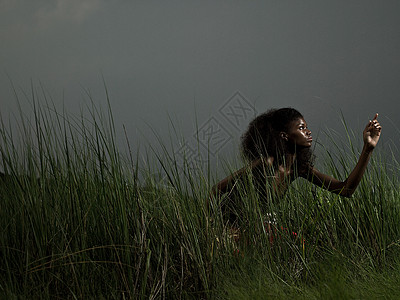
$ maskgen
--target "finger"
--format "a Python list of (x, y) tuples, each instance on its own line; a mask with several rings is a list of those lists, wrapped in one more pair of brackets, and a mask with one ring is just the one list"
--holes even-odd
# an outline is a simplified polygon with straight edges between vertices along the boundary
[(366, 127), (368, 131), (369, 131), (375, 128), (376, 130), (378, 125), (379, 127), (380, 125), (380, 124), (377, 120), (378, 114), (377, 112), (372, 120), (369, 120), (369, 122)]
[(380, 127), (381, 129), (381, 124), (376, 120), (373, 121), (373, 126), (376, 128)]
[(367, 131), (369, 132), (376, 131), (380, 132), (382, 128), (379, 122), (375, 120), (370, 120), (366, 128)]
[(380, 133), (382, 128), (379, 122), (375, 121), (372, 121), (370, 124), (370, 125), (367, 130), (372, 133), (373, 132), (375, 132)]

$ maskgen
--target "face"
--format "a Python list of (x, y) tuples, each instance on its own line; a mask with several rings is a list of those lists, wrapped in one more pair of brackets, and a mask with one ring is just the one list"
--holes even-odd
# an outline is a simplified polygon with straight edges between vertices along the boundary
[(311, 132), (307, 127), (307, 123), (306, 122), (303, 118), (298, 118), (300, 119), (295, 120), (290, 123), (288, 131), (286, 136), (287, 140), (297, 146), (304, 147), (311, 147), (312, 143), (312, 139)]

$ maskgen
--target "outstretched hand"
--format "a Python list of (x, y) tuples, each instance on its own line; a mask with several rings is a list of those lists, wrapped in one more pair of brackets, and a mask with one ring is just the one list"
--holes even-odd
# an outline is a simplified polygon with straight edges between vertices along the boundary
[(378, 113), (376, 113), (373, 119), (369, 121), (369, 122), (363, 132), (363, 138), (365, 146), (366, 146), (370, 149), (374, 149), (376, 146), (379, 140), (381, 132), (382, 127), (381, 126), (377, 119), (378, 115)]

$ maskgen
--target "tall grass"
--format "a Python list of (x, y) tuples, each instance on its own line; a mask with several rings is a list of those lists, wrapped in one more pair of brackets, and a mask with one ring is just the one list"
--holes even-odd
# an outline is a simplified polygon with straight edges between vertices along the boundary
[[(355, 195), (347, 199), (313, 187), (303, 180), (296, 180), (282, 199), (268, 202), (258, 197), (250, 174), (237, 186), (240, 196), (240, 218), (238, 228), (228, 225), (221, 212), (221, 203), (227, 200), (226, 195), (209, 198), (212, 172), (195, 168), (187, 158), (183, 167), (177, 165), (174, 149), (169, 150), (160, 138), (161, 151), (153, 153), (157, 164), (147, 155), (143, 162), (139, 155), (121, 153), (115, 142), (116, 131), (110, 107), (104, 112), (93, 105), (88, 114), (77, 117), (58, 112), (52, 105), (39, 105), (34, 92), (32, 120), (21, 117), (17, 129), (1, 121), (0, 138), (1, 165), (5, 174), (0, 181), (0, 293), (3, 297), (80, 298), (94, 297), (147, 299), (153, 298), (262, 298), (266, 296), (306, 298), (334, 297), (341, 290), (347, 290), (350, 297), (385, 291), (371, 288), (374, 279), (394, 285), (399, 282), (400, 210), (398, 180), (388, 169), (383, 157), (375, 155)], [(354, 166), (358, 147), (351, 144), (354, 138), (350, 136), (346, 147), (332, 135), (333, 146), (321, 158), (325, 171), (339, 177)], [(160, 182), (152, 173), (166, 173), (166, 181)], [(273, 219), (273, 234), (266, 226), (268, 216)], [(400, 295), (392, 290), (389, 295)]]

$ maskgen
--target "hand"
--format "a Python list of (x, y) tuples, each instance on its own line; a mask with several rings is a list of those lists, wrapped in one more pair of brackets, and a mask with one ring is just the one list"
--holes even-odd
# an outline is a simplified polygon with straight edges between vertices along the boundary
[(381, 126), (377, 119), (378, 115), (378, 113), (376, 113), (373, 119), (369, 121), (369, 122), (363, 132), (363, 138), (365, 147), (366, 146), (371, 150), (375, 148), (379, 140), (381, 132), (382, 127)]

